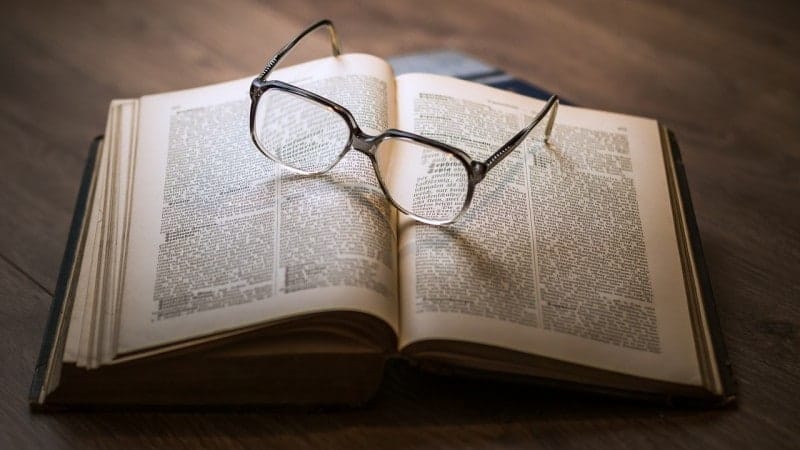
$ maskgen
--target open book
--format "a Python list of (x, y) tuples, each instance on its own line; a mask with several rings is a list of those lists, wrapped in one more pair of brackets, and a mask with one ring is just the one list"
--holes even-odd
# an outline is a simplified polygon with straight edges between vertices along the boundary
[[(298, 177), (266, 158), (254, 147), (248, 132), (250, 78), (201, 88), (111, 102), (107, 127), (88, 174), (58, 303), (32, 390), (33, 405), (108, 404), (320, 404), (364, 402), (377, 389), (387, 357), (407, 358), (426, 370), (519, 380), (551, 380), (579, 387), (640, 395), (725, 402), (733, 397), (688, 197), (668, 131), (653, 120), (568, 106), (561, 107), (548, 145), (536, 130), (479, 185), (468, 213), (453, 225), (438, 227), (418, 223), (396, 212), (385, 199), (366, 156), (351, 151), (329, 174)], [(454, 78), (416, 73), (395, 76), (388, 62), (364, 54), (347, 54), (277, 70), (272, 76), (325, 96), (348, 108), (368, 134), (394, 127), (443, 141), (483, 159), (531, 120), (543, 101)], [(423, 177), (412, 162), (399, 158), (391, 163), (403, 171), (403, 188), (412, 192)]]

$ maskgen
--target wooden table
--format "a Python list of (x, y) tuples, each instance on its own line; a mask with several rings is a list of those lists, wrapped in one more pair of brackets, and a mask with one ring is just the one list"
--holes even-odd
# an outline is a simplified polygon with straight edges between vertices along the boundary
[[(800, 10), (795, 3), (765, 5), (758, 2), (672, 2), (535, 4), (522, 1), (440, 3), (432, 0), (342, 4), (313, 0), (198, 2), (178, 5), (154, 0), (141, 2), (104, 2), (3, 5), (1, 17), (0, 134), (0, 169), (0, 448), (89, 447), (137, 448), (340, 447), (344, 448), (603, 447), (771, 448), (800, 446), (800, 337), (800, 56)], [(679, 135), (722, 324), (741, 393), (737, 408), (722, 410), (675, 409), (537, 388), (523, 389), (464, 381), (449, 381), (403, 369), (392, 373), (372, 405), (365, 409), (322, 413), (272, 412), (132, 412), (31, 415), (26, 396), (60, 262), (89, 140), (103, 128), (110, 99), (185, 88), (247, 76), (258, 71), (266, 56), (304, 26), (321, 17), (333, 18), (346, 49), (384, 56), (444, 47), (469, 53), (586, 106), (660, 118)]]

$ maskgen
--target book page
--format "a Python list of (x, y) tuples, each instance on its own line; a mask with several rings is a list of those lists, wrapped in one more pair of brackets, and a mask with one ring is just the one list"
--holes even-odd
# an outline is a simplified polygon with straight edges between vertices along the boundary
[(96, 367), (101, 355), (113, 353), (113, 342), (118, 304), (107, 300), (118, 298), (120, 286), (119, 271), (123, 264), (126, 239), (126, 215), (129, 207), (130, 163), (135, 125), (134, 121), (138, 100), (112, 100), (109, 110), (108, 121), (103, 142), (98, 150), (96, 175), (92, 180), (92, 198), (87, 209), (86, 241), (74, 292), (74, 304), (65, 351), (64, 360), (77, 363), (80, 367)]
[[(478, 184), (470, 209), (457, 223), (444, 227), (426, 226), (404, 217), (399, 218), (402, 345), (437, 339), (464, 341), (502, 347), (620, 373), (700, 386), (701, 382), (669, 198), (657, 122), (647, 119), (564, 106), (559, 110), (550, 145), (543, 145), (543, 124)], [(438, 76), (413, 74), (398, 76), (398, 126), (461, 148), (482, 161), (530, 121), (545, 102), (473, 83)], [(409, 164), (397, 167), (411, 188), (426, 175)]]
[[(121, 309), (118, 353), (125, 353), (303, 314), (334, 310), (361, 311), (380, 317), (397, 330), (396, 219), (378, 184), (368, 158), (353, 150), (326, 175), (296, 176), (261, 154), (250, 139), (249, 124), (251, 78), (202, 88), (141, 98), (129, 243)], [(346, 55), (314, 61), (276, 71), (269, 78), (286, 81), (326, 97), (350, 109), (364, 132), (379, 133), (394, 123), (394, 81), (390, 67), (383, 60), (365, 55)], [(286, 111), (295, 120), (303, 120), (302, 114)]]

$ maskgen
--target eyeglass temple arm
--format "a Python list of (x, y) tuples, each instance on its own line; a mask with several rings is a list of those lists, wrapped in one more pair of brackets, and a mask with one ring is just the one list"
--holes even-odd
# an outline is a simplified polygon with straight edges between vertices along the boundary
[(285, 56), (307, 35), (321, 27), (327, 27), (330, 35), (333, 56), (339, 56), (341, 52), (340, 42), (336, 33), (333, 23), (327, 19), (323, 19), (311, 25), (286, 44), (271, 58), (257, 78), (264, 82), (269, 74), (280, 61)]
[(528, 135), (552, 108), (552, 110), (545, 129), (544, 138), (544, 143), (549, 143), (549, 140), (557, 112), (559, 101), (558, 96), (552, 95), (542, 109), (528, 126), (520, 131), (508, 141), (504, 144), (493, 154), (485, 161), (486, 169), (487, 172), (499, 163), (515, 149)]

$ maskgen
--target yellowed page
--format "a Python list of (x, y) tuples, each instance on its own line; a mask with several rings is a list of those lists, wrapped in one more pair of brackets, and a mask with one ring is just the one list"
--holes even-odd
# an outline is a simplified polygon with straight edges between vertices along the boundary
[[(425, 340), (450, 339), (503, 347), (630, 375), (694, 385), (701, 385), (669, 199), (657, 122), (647, 119), (564, 106), (560, 107), (550, 147), (542, 144), (541, 126), (530, 139), (496, 167), (478, 186), (470, 210), (457, 224), (446, 227), (419, 225), (402, 216), (399, 220), (402, 346)], [(483, 160), (531, 120), (545, 102), (476, 84), (439, 76), (412, 74), (398, 76), (398, 127), (448, 142)], [(398, 167), (407, 176), (403, 183), (413, 187), (418, 174), (413, 167)]]
[(68, 362), (76, 362), (81, 366), (96, 367), (103, 351), (107, 351), (113, 337), (115, 305), (111, 300), (117, 297), (119, 289), (118, 283), (119, 271), (122, 265), (122, 247), (125, 241), (123, 232), (126, 217), (122, 210), (126, 208), (127, 188), (129, 181), (127, 175), (130, 168), (130, 144), (134, 127), (134, 113), (138, 100), (112, 100), (109, 109), (108, 122), (104, 133), (106, 137), (98, 150), (95, 175), (92, 179), (91, 199), (87, 207), (86, 237), (80, 268), (73, 293), (72, 310), (63, 359)]
[(91, 367), (97, 367), (101, 361), (112, 358), (115, 351), (115, 343), (121, 284), (121, 273), (126, 249), (131, 177), (133, 168), (133, 155), (138, 101), (134, 100), (112, 101), (116, 113), (109, 117), (113, 122), (112, 127), (113, 133), (109, 133), (104, 142), (108, 143), (109, 170), (104, 215), (105, 222), (104, 251), (100, 259), (105, 262), (102, 276), (99, 280), (97, 291), (99, 309), (95, 335), (94, 353), (89, 360)]
[(96, 157), (95, 166), (90, 195), (86, 210), (87, 218), (85, 225), (86, 228), (81, 262), (76, 283), (63, 359), (66, 362), (76, 362), (85, 344), (84, 327), (88, 327), (91, 320), (94, 296), (91, 295), (90, 289), (96, 268), (99, 233), (98, 229), (101, 218), (104, 191), (96, 187), (105, 177), (103, 168), (107, 167), (104, 163), (105, 143), (102, 143)]
[[(126, 353), (297, 315), (328, 310), (355, 310), (378, 316), (397, 329), (395, 219), (377, 184), (368, 158), (351, 151), (327, 176), (294, 177), (261, 154), (249, 139), (250, 78), (217, 85), (141, 98), (129, 243), (121, 309), (118, 353)], [(269, 78), (290, 82), (329, 97), (351, 109), (362, 128), (369, 133), (378, 133), (394, 122), (394, 78), (388, 63), (368, 55), (343, 55), (280, 70)]]
[[(81, 322), (81, 329), (75, 328), (74, 332), (79, 334), (78, 340), (79, 344), (76, 357), (78, 365), (86, 366), (92, 353), (94, 331), (96, 327), (100, 299), (96, 289), (99, 277), (100, 257), (103, 247), (103, 230), (105, 226), (105, 199), (107, 192), (103, 187), (108, 179), (109, 167), (108, 144), (104, 140), (102, 149), (97, 157), (96, 163), (99, 167), (96, 177), (96, 183), (87, 237), (91, 244), (87, 246), (87, 260), (83, 265), (76, 291), (76, 295), (83, 295), (86, 300), (75, 303), (82, 303), (83, 318)], [(68, 334), (72, 334), (72, 328)], [(89, 269), (84, 273), (84, 269)]]

